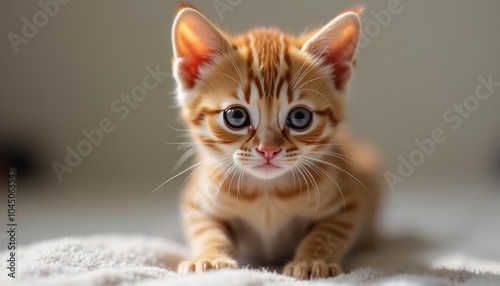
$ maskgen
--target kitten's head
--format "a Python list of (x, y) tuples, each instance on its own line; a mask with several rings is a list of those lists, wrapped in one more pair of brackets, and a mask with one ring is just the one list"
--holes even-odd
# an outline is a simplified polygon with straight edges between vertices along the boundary
[(355, 53), (360, 35), (359, 9), (345, 12), (317, 31), (299, 37), (295, 37), (274, 29), (256, 29), (244, 34), (234, 37), (222, 32), (195, 9), (187, 7), (180, 9), (173, 25), (172, 37), (174, 53), (173, 69), (177, 85), (177, 101), (180, 106), (182, 118), (186, 121), (193, 136), (204, 153), (222, 166), (228, 162), (249, 174), (261, 179), (275, 178), (302, 164), (315, 163), (310, 158), (318, 158), (317, 153), (329, 147), (337, 125), (343, 118), (345, 97), (355, 62)]

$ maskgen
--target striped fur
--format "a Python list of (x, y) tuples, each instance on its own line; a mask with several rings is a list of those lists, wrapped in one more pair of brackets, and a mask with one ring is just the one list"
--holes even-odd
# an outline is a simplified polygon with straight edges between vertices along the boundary
[[(301, 279), (334, 276), (341, 272), (340, 261), (356, 241), (368, 238), (377, 198), (376, 176), (377, 160), (373, 151), (367, 146), (352, 139), (338, 124), (344, 119), (344, 102), (355, 61), (354, 54), (360, 32), (359, 9), (347, 11), (316, 32), (299, 37), (289, 35), (276, 29), (260, 28), (235, 37), (223, 33), (192, 7), (185, 7), (179, 10), (173, 29), (174, 56), (173, 67), (177, 85), (177, 98), (182, 116), (197, 144), (197, 166), (182, 194), (181, 207), (186, 234), (193, 248), (194, 258), (179, 265), (179, 272), (184, 273), (237, 266), (248, 262), (257, 265), (284, 265), (284, 273)], [(238, 130), (228, 127), (223, 118), (224, 110), (233, 106), (242, 106), (250, 115), (250, 125)], [(295, 107), (304, 107), (312, 112), (312, 123), (304, 130), (294, 129), (287, 124), (287, 115)], [(263, 155), (267, 147), (277, 148), (270, 160)], [(272, 164), (269, 169), (260, 168)]]

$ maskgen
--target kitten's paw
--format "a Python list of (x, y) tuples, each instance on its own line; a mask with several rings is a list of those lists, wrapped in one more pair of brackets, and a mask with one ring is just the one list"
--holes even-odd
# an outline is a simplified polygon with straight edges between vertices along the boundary
[(178, 274), (185, 274), (193, 272), (202, 272), (215, 269), (230, 268), (237, 268), (237, 262), (233, 259), (226, 257), (207, 258), (200, 258), (192, 260), (186, 260), (181, 262), (178, 267)]
[(332, 277), (340, 274), (343, 272), (341, 266), (336, 263), (328, 263), (323, 261), (317, 260), (311, 260), (313, 261), (308, 261), (290, 262), (284, 267), (283, 274), (302, 280), (303, 280)]

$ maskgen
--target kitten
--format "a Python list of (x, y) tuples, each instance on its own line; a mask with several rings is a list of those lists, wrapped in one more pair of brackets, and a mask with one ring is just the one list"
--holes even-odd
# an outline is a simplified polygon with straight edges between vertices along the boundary
[(197, 148), (197, 165), (181, 197), (181, 210), (186, 234), (194, 253), (194, 259), (182, 262), (177, 269), (181, 273), (195, 272), (224, 268), (235, 268), (240, 264), (250, 262), (259, 265), (282, 265), (284, 274), (301, 279), (335, 276), (342, 272), (340, 261), (354, 243), (370, 236), (377, 193), (376, 179), (377, 159), (371, 148), (354, 140), (338, 126), (344, 117), (346, 92), (353, 74), (357, 46), (360, 36), (360, 9), (349, 9), (318, 30), (298, 38), (275, 29), (261, 28), (233, 37), (221, 31), (194, 8), (185, 6), (178, 11), (173, 27), (172, 36), (174, 53), (173, 66), (174, 76), (177, 83), (177, 98), (182, 118), (188, 126)]

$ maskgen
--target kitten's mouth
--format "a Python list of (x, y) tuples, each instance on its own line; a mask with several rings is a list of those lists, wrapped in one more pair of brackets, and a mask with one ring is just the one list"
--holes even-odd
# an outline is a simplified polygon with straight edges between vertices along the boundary
[(253, 167), (255, 169), (268, 170), (279, 169), (282, 167), (273, 164), (269, 162), (265, 163), (261, 165)]
[(250, 172), (255, 176), (262, 179), (272, 179), (282, 174), (286, 171), (286, 168), (282, 166), (277, 165), (270, 162), (269, 162), (256, 166), (252, 166)]

